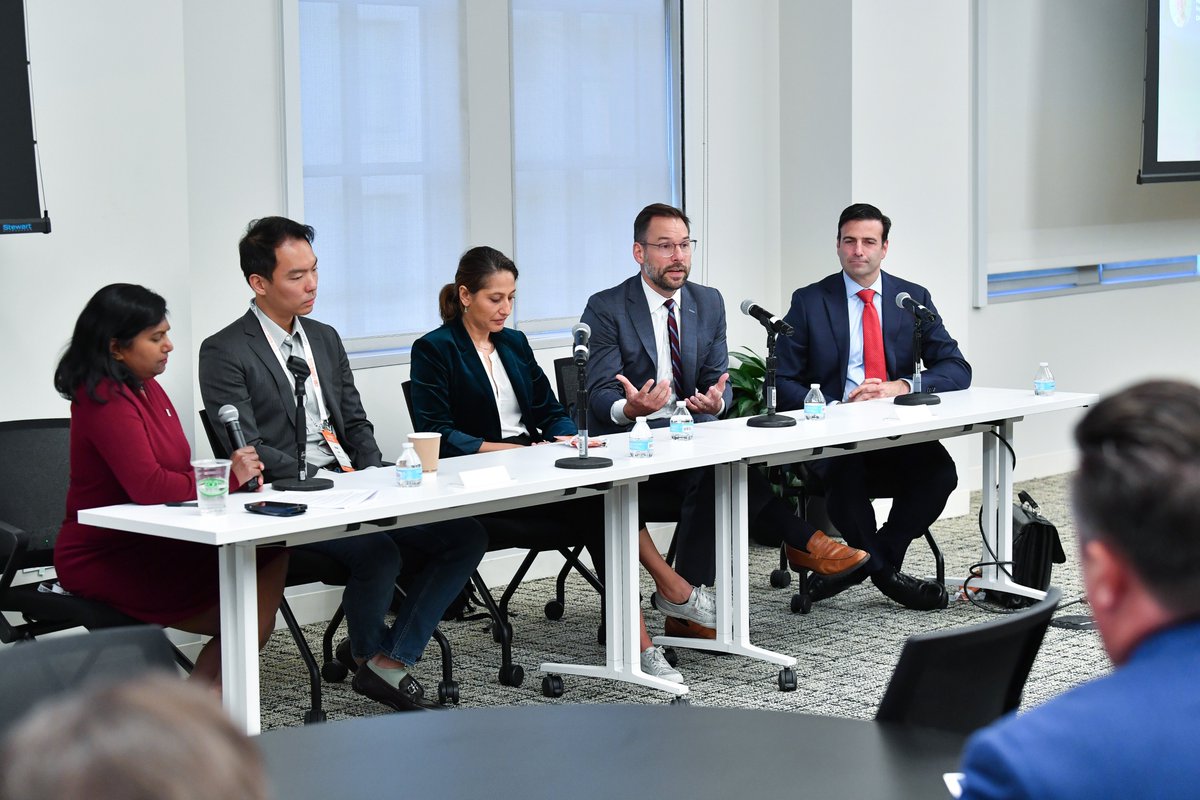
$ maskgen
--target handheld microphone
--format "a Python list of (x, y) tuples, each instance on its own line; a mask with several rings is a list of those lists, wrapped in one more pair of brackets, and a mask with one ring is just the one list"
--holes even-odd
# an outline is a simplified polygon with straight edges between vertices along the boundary
[(896, 304), (899, 308), (908, 310), (915, 315), (930, 323), (934, 322), (937, 318), (935, 313), (912, 298), (908, 292), (901, 292), (896, 297)]
[[(248, 446), (240, 426), (239, 413), (236, 407), (231, 404), (226, 404), (218, 410), (218, 419), (224, 426), (233, 451)], [(258, 488), (259, 480), (256, 476), (246, 483), (243, 488), (247, 491), (254, 491)]]
[(573, 345), (573, 352), (574, 364), (582, 366), (588, 362), (590, 354), (589, 348), (590, 326), (585, 323), (579, 322), (572, 327)]
[(773, 315), (751, 300), (747, 299), (742, 302), (740, 307), (742, 312), (758, 320), (768, 330), (781, 335), (789, 336), (794, 332), (794, 328), (783, 320)]

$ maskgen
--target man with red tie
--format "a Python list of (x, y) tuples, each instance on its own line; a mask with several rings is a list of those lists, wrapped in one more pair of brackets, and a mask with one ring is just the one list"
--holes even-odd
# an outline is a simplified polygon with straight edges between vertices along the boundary
[[(842, 212), (838, 225), (837, 252), (843, 271), (795, 291), (786, 321), (795, 328), (793, 336), (778, 338), (777, 404), (781, 410), (801, 409), (811, 384), (819, 384), (827, 403), (863, 401), (894, 397), (912, 391), (914, 315), (896, 305), (896, 296), (904, 293), (937, 314), (927, 289), (880, 270), (887, 251), (891, 220), (870, 204), (852, 204)], [(809, 588), (813, 601), (825, 599), (869, 577), (885, 595), (907, 607), (926, 611), (944, 604), (943, 587), (900, 572), (910, 541), (923, 535), (940, 514), (958, 481), (954, 462), (940, 442), (929, 442), (809, 462), (808, 467), (824, 486), (829, 517), (848, 543), (871, 554), (867, 568), (840, 578), (813, 577)], [(970, 384), (972, 370), (939, 317), (922, 327), (922, 390), (936, 392), (966, 389)], [(894, 498), (887, 522), (877, 527), (871, 498)]]

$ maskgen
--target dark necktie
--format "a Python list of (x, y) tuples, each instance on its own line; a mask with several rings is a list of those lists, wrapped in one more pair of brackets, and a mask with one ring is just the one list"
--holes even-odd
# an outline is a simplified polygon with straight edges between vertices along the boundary
[(863, 289), (856, 294), (864, 303), (862, 318), (863, 348), (863, 359), (865, 378), (877, 378), (883, 381), (887, 380), (881, 325), (878, 313), (873, 304), (873, 299), (876, 293), (871, 289)]
[(682, 369), (680, 344), (678, 324), (674, 312), (675, 300), (667, 299), (663, 304), (667, 312), (667, 328), (670, 351), (674, 393), (677, 400), (685, 397), (682, 390)]

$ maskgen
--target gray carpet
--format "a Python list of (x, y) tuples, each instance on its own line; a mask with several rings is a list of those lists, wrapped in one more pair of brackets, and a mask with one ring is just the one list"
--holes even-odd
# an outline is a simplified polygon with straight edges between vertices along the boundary
[[(795, 615), (788, 610), (792, 589), (773, 589), (767, 577), (778, 561), (778, 550), (751, 546), (751, 629), (754, 643), (798, 657), (798, 689), (781, 693), (776, 684), (777, 667), (762, 662), (681, 650), (679, 667), (689, 687), (692, 705), (788, 710), (856, 718), (872, 718), (905, 638), (914, 633), (969, 624), (994, 618), (989, 612), (961, 600), (938, 612), (912, 612), (883, 597), (869, 582), (817, 604), (809, 615)], [(505, 687), (498, 683), (499, 650), (481, 621), (445, 622), (443, 630), (453, 646), (455, 678), (460, 683), (461, 708), (548, 703), (666, 703), (667, 695), (626, 684), (567, 676), (564, 697), (552, 700), (542, 697), (537, 666), (542, 661), (600, 663), (605, 655), (595, 639), (600, 617), (598, 595), (577, 578), (568, 584), (566, 615), (560, 621), (548, 621), (541, 610), (554, 591), (552, 578), (525, 583), (514, 596), (514, 660), (527, 671), (522, 687)], [(1026, 687), (1023, 707), (1034, 706), (1110, 668), (1096, 633), (1050, 628)], [(277, 631), (262, 658), (263, 729), (299, 725), (308, 699), (303, 667), (289, 636)], [(1068, 475), (1020, 484), (1040, 503), (1044, 514), (1058, 526), (1069, 563), (1055, 566), (1053, 582), (1062, 588), (1064, 604), (1082, 595), (1068, 496)], [(961, 574), (980, 557), (976, 495), (971, 514), (937, 523), (933, 532), (945, 555), (948, 574)], [(347, 682), (324, 685), (324, 705), (329, 720), (384, 713), (389, 710), (355, 694)], [(435, 691), (441, 668), (437, 648), (432, 642), (416, 673), (431, 693)], [(914, 542), (904, 569), (914, 574), (932, 574), (934, 561), (923, 541)], [(643, 606), (652, 635), (661, 631), (662, 617), (645, 602)], [(306, 626), (306, 636), (318, 654), (323, 624)], [(1059, 611), (1059, 615), (1087, 613), (1087, 606), (1078, 604)], [(654, 589), (643, 572), (644, 598)]]

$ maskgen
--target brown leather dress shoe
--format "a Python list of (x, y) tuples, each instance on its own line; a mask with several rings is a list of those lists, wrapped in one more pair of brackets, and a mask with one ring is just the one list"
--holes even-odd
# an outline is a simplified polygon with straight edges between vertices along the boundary
[(674, 617), (665, 617), (664, 632), (666, 636), (715, 640), (716, 636), (715, 629), (705, 627), (693, 621)]
[(850, 573), (866, 564), (870, 556), (866, 551), (856, 549), (832, 540), (821, 531), (815, 531), (809, 540), (804, 551), (785, 544), (787, 559), (794, 570), (805, 570), (828, 577), (839, 577)]

